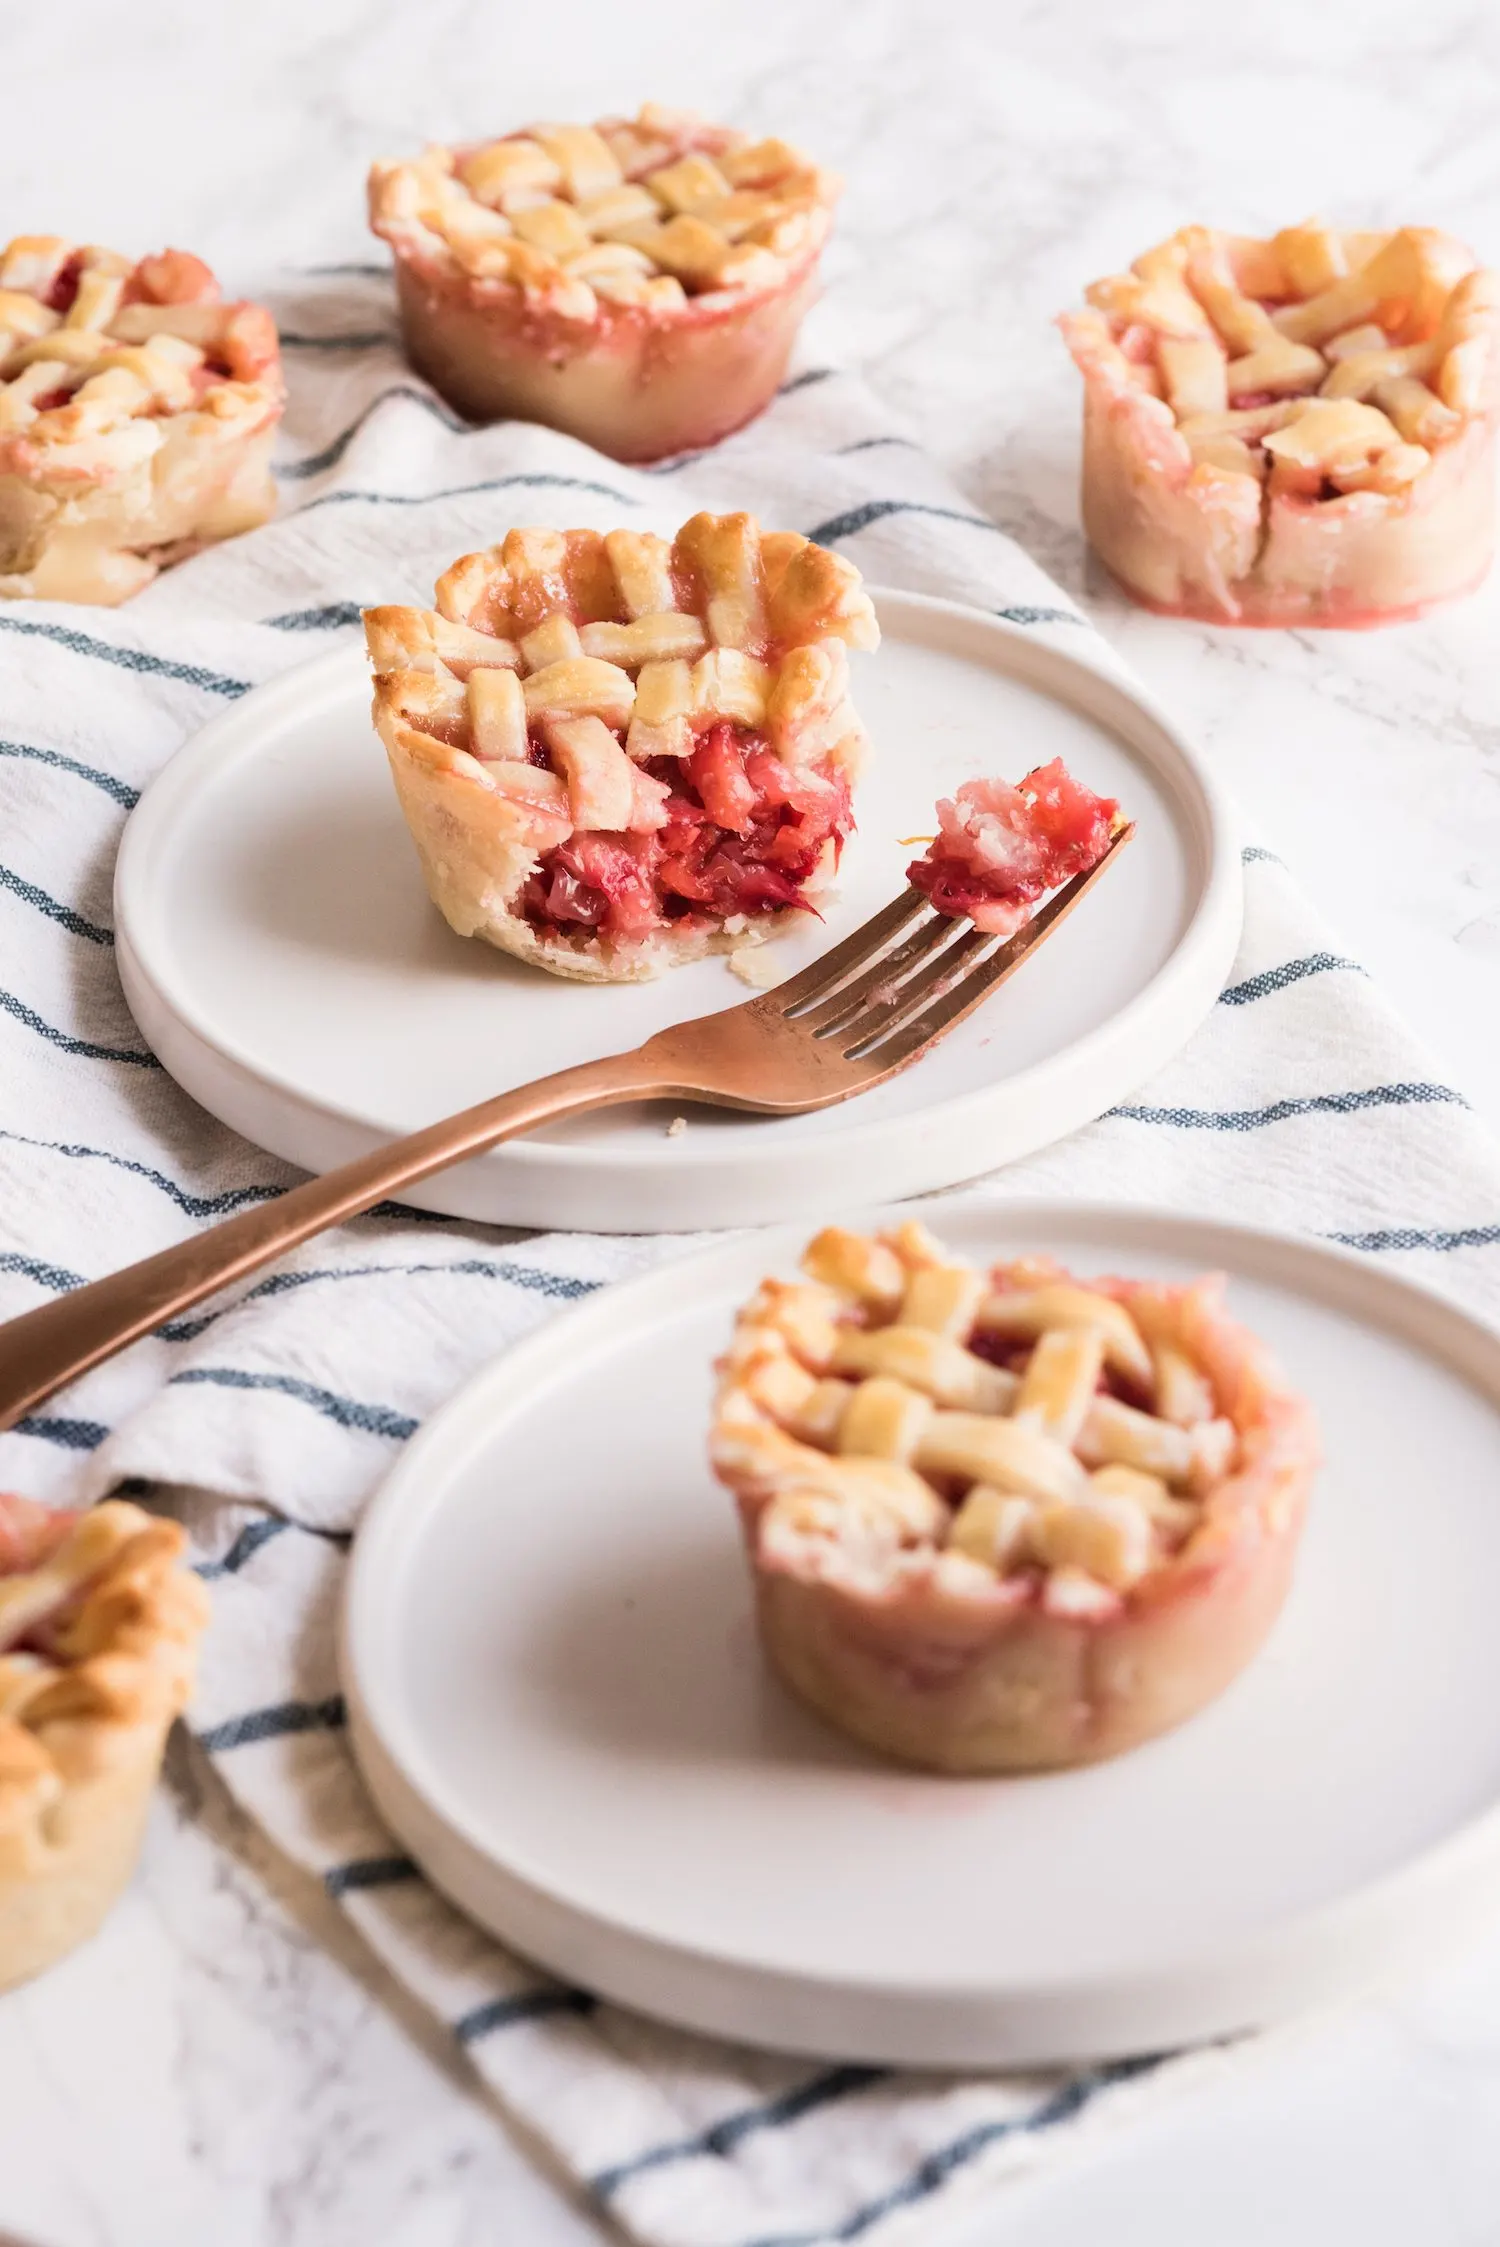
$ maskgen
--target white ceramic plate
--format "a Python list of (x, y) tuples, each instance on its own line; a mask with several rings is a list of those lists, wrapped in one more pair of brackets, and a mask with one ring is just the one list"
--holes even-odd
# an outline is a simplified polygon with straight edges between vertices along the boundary
[(942, 1236), (973, 1259), (1050, 1249), (1076, 1267), (1183, 1276), (1225, 1268), (1237, 1312), (1274, 1346), (1316, 1404), (1327, 1451), (1291, 1599), (1264, 1652), (1220, 1701), (1173, 1735), (1082, 1772), (997, 1780), (947, 1780), (883, 1765), (795, 1706), (761, 1665), (731, 1501), (704, 1464), (711, 1363), (736, 1306), (767, 1267), (791, 1271), (804, 1229), (743, 1239), (618, 1288), (559, 1319), (476, 1378), (415, 1440), (370, 1510), (354, 1552), (342, 1659), (355, 1748), (383, 1814), (434, 1880), (478, 1921), (557, 1973), (654, 2015), (768, 2046), (891, 2063), (1012, 2065), (1151, 2050), (1260, 2023), (1427, 1956), (1500, 1900), (1500, 1502), (1500, 1338), (1440, 1299), (1346, 1253), (1257, 1231), (1144, 1211), (963, 1197), (940, 1210)]
[[(1138, 834), (1094, 894), (1028, 968), (912, 1072), (858, 1102), (801, 1119), (760, 1119), (697, 1107), (686, 1133), (668, 1138), (663, 1104), (611, 1109), (518, 1141), (412, 1190), (418, 1205), (489, 1221), (621, 1231), (710, 1227), (800, 1216), (852, 1197), (891, 1198), (950, 1184), (1049, 1143), (1126, 1097), (1185, 1041), (1221, 989), (1240, 932), (1240, 865), (1226, 809), (1200, 759), (1137, 691), (1036, 634), (954, 605), (882, 593), (883, 652), (858, 662), (857, 693), (875, 744), (837, 907), (780, 947), (787, 976), (898, 892), (911, 853), (898, 839), (931, 830), (935, 799), (978, 773), (1019, 774), (1059, 753), (1087, 784), (1121, 798)], [(696, 964), (648, 986), (598, 988), (560, 981), (451, 932), (428, 900), (369, 716), (365, 658), (347, 648), (253, 691), (183, 748), (150, 790), (127, 827), (115, 886), (120, 968), (129, 1002), (148, 1043), (196, 1100), (262, 1146), (317, 1172), (515, 1084), (639, 1043), (664, 1025), (740, 1002), (749, 994), (718, 959)]]

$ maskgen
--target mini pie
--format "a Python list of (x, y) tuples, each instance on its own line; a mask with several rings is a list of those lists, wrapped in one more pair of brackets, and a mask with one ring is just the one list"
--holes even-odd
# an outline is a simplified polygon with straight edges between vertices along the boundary
[(1190, 226), (1086, 291), (1092, 310), (1064, 315), (1060, 324), (1085, 383), (1083, 514), (1091, 544), (1130, 593), (1153, 609), (1219, 622), (1360, 626), (1406, 618), (1477, 585), (1488, 567), (1494, 542), (1494, 438), (1500, 391), (1500, 280), (1454, 240), (1429, 228), (1342, 234), (1311, 221), (1264, 240)]
[(475, 422), (511, 417), (550, 423), (623, 460), (646, 460), (715, 443), (765, 408), (781, 379), (800, 320), (816, 292), (817, 263), (841, 184), (780, 139), (759, 140), (649, 103), (634, 120), (605, 119), (594, 125), (541, 124), (490, 142), (428, 149), (413, 161), (376, 163), (369, 179), (370, 224), (392, 247), (406, 343), (411, 362)]
[(739, 1504), (766, 1654), (791, 1690), (844, 1731), (902, 1761), (948, 1772), (991, 1773), (1083, 1763), (1126, 1750), (1192, 1715), (1227, 1685), (1259, 1647), (1286, 1593), (1319, 1449), (1310, 1406), (1287, 1387), (1262, 1346), (1226, 1313), (1222, 1277), (1176, 1287), (1114, 1278), (1082, 1282), (1046, 1258), (979, 1270), (951, 1259), (922, 1226), (910, 1223), (875, 1239), (829, 1228), (809, 1245), (801, 1284), (768, 1280), (741, 1313), (720, 1374), (711, 1457)]
[(753, 516), (698, 514), (669, 541), (648, 533), (515, 529), (495, 548), (461, 558), (437, 583), (435, 610), (390, 606), (364, 612), (375, 677), (374, 717), (433, 899), (453, 927), (560, 975), (594, 981), (642, 981), (681, 961), (759, 941), (787, 924), (828, 886), (853, 823), (851, 791), (866, 741), (849, 698), (847, 648), (874, 649), (880, 634), (854, 566), (794, 533), (762, 533)]
[(207, 1595), (182, 1562), (182, 1529), (123, 1501), (108, 1501), (86, 1512), (55, 1512), (22, 1498), (0, 1495), (0, 1990), (34, 1975), (95, 1931), (130, 1876), (169, 1726), (189, 1697), (197, 1642), (207, 1617)]
[(907, 878), (941, 914), (969, 918), (985, 933), (1008, 936), (1022, 926), (1041, 897), (1099, 863), (1122, 824), (1118, 803), (1095, 795), (1068, 773), (1060, 758), (1027, 774), (1017, 787), (999, 779), (977, 779), (960, 786), (955, 798), (938, 802), (939, 832), (924, 855), (907, 866)]
[(277, 333), (269, 312), (254, 304), (223, 304), (211, 270), (186, 252), (170, 250), (132, 262), (107, 250), (51, 237), (18, 237), (0, 253), (0, 595), (115, 605), (144, 588), (165, 565), (266, 521), (276, 503), (268, 459), (284, 396)]

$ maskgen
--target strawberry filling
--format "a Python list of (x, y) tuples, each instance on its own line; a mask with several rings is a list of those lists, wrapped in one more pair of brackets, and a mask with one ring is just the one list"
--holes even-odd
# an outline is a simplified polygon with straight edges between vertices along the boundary
[[(663, 927), (813, 907), (805, 893), (808, 882), (836, 861), (854, 824), (849, 784), (840, 772), (788, 766), (755, 734), (722, 720), (702, 732), (690, 757), (649, 759), (638, 769), (665, 790), (660, 827), (621, 833), (577, 832), (542, 856), (522, 892), (521, 911), (543, 935), (587, 929), (617, 940), (638, 940)], [(546, 764), (547, 753), (533, 745), (532, 762)]]
[(907, 867), (907, 878), (942, 914), (970, 918), (986, 933), (1008, 935), (1018, 928), (1041, 897), (1098, 863), (1108, 849), (1118, 805), (1087, 790), (1056, 759), (1028, 774), (1017, 787), (1000, 780), (974, 780), (937, 805), (940, 831), (924, 856)]

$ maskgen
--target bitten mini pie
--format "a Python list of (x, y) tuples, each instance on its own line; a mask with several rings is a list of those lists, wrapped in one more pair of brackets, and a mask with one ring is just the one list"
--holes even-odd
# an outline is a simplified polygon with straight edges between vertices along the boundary
[(1259, 1647), (1286, 1594), (1319, 1449), (1312, 1412), (1225, 1308), (1222, 1278), (1177, 1287), (1118, 1279), (1080, 1281), (1044, 1258), (982, 1271), (957, 1262), (917, 1223), (873, 1239), (829, 1228), (808, 1247), (801, 1284), (768, 1280), (740, 1315), (721, 1373), (710, 1455), (718, 1475), (736, 1494), (754, 1578), (760, 1631), (769, 1660), (796, 1694), (848, 1734), (910, 1764), (970, 1774), (1078, 1764), (1126, 1750), (1194, 1714), (1228, 1684)]
[(371, 225), (393, 249), (407, 351), (413, 363), (459, 410), (477, 422), (512, 416), (551, 424), (623, 460), (646, 460), (715, 443), (762, 410), (777, 389), (801, 318), (815, 295), (818, 256), (829, 231), (840, 183), (779, 139), (757, 141), (689, 114), (646, 105), (635, 120), (603, 119), (596, 125), (542, 124), (491, 142), (429, 149), (413, 161), (376, 163), (368, 181)]
[(1407, 618), (1479, 584), (1494, 545), (1494, 443), (1500, 395), (1500, 281), (1451, 238), (1430, 229), (1341, 234), (1311, 221), (1264, 240), (1190, 226), (1086, 292), (1093, 310), (1063, 315), (1060, 325), (1086, 383), (1082, 512), (1091, 544), (1129, 592), (1151, 608), (1220, 623), (1361, 626)]
[(681, 961), (759, 941), (812, 905), (831, 880), (853, 821), (851, 790), (866, 741), (849, 698), (847, 648), (874, 649), (880, 633), (854, 566), (794, 533), (762, 533), (753, 516), (698, 514), (671, 540), (633, 531), (513, 529), (498, 547), (460, 559), (437, 584), (435, 610), (383, 606), (364, 613), (375, 678), (374, 716), (432, 896), (452, 926), (562, 976), (599, 981), (642, 981)]
[(190, 1694), (197, 1643), (207, 1618), (207, 1595), (182, 1563), (183, 1531), (125, 1501), (108, 1501), (84, 1513), (54, 1512), (24, 1499), (0, 1495), (0, 1990), (35, 1974), (94, 1932), (130, 1876), (168, 1729)]
[(0, 253), (0, 595), (113, 605), (144, 588), (165, 565), (266, 521), (276, 504), (268, 457), (284, 398), (277, 333), (269, 312), (250, 303), (224, 304), (213, 274), (200, 260), (175, 249), (132, 262), (104, 249), (50, 237), (20, 237)]
[(1028, 773), (1016, 787), (1000, 779), (977, 779), (960, 786), (954, 798), (938, 802), (939, 832), (923, 856), (907, 866), (907, 878), (940, 913), (971, 919), (984, 933), (1007, 936), (1017, 931), (1043, 896), (1097, 864), (1123, 825), (1117, 802), (1095, 795), (1070, 775), (1059, 758)]

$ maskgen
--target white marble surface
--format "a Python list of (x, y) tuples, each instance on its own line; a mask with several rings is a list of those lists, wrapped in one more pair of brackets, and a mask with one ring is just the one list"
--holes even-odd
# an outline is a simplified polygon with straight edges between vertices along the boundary
[[(67, 230), (141, 248), (182, 240), (246, 286), (272, 267), (368, 257), (359, 186), (369, 155), (538, 114), (588, 115), (655, 95), (803, 139), (850, 179), (820, 340), (850, 355), (971, 494), (1057, 573), (1206, 744), (1255, 821), (1430, 1044), (1433, 1066), (1500, 1124), (1500, 680), (1492, 655), (1500, 584), (1434, 622), (1371, 635), (1237, 634), (1160, 621), (1130, 610), (1085, 560), (1073, 505), (1077, 391), (1048, 319), (1083, 283), (1189, 216), (1262, 230), (1315, 209), (1351, 225), (1417, 219), (1449, 226), (1500, 260), (1500, 12), (1446, 0), (1337, 0), (1227, 8), (1218, 0), (1051, 0), (662, 0), (633, 12), (596, 0), (545, 11), (497, 0), (263, 0), (251, 11), (85, 0), (65, 10), (0, 10), (7, 94), (0, 186), (7, 229)], [(472, 2247), (498, 2238), (559, 2247), (604, 2236), (515, 2145), (321, 1902), (233, 1820), (210, 1778), (179, 1748), (135, 1889), (98, 1942), (41, 1984), (0, 2003), (0, 2227), (45, 2247)], [(1492, 1941), (1435, 1977), (1274, 2041), (1063, 2171), (1016, 2186), (1003, 2219), (1012, 2246), (1279, 2246), (1464, 2247), (1493, 2239), (1500, 2191), (1500, 1916)], [(992, 2237), (994, 2221), (949, 2224), (944, 2238)]]

